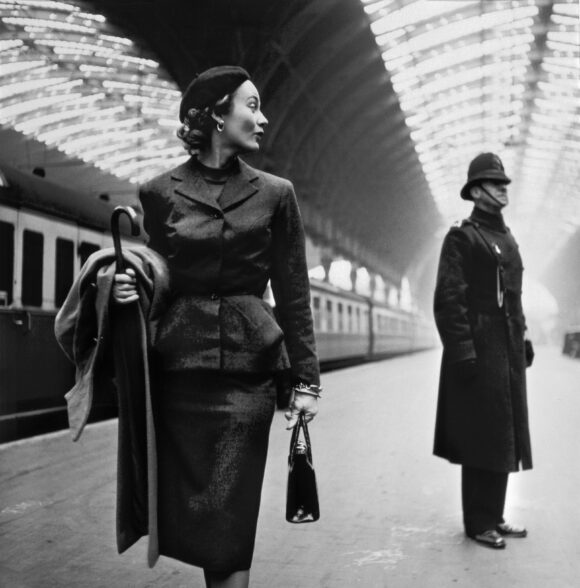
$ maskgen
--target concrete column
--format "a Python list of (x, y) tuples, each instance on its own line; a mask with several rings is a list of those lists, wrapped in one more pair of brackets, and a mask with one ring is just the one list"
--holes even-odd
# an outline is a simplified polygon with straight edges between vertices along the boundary
[(370, 273), (369, 271), (369, 276), (370, 278), (369, 282), (370, 294), (370, 298), (373, 299), (375, 298), (377, 284), (376, 275), (375, 273)]
[(329, 250), (325, 250), (321, 252), (321, 264), (324, 270), (324, 281), (329, 283), (329, 274), (331, 266), (333, 259), (331, 252)]
[(324, 281), (326, 282), (330, 281), (330, 267), (332, 263), (333, 259), (328, 255), (323, 254), (321, 257), (320, 261), (324, 270)]
[(353, 262), (351, 262), (350, 278), (351, 282), (351, 290), (352, 292), (356, 292), (357, 279), (358, 275), (357, 273), (358, 267), (358, 265)]

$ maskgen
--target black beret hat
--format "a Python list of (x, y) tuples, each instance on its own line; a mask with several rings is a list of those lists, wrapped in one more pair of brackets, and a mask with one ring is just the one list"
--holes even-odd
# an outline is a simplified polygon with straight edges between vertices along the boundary
[(468, 170), (468, 175), (466, 183), (461, 190), (460, 194), (462, 199), (467, 200), (473, 200), (470, 191), (472, 186), (487, 180), (498, 181), (507, 184), (511, 182), (510, 178), (506, 176), (503, 165), (499, 157), (492, 153), (481, 153), (471, 161)]
[(191, 108), (202, 109), (207, 107), (211, 107), (223, 97), (235, 91), (241, 84), (250, 79), (250, 76), (246, 70), (237, 66), (217, 66), (209, 69), (196, 76), (184, 92), (180, 106), (179, 117), (181, 122), (183, 122), (187, 113)]

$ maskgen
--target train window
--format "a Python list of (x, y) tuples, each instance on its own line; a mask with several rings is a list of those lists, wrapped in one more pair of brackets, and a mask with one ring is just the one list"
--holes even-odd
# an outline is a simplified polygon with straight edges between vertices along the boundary
[(360, 307), (356, 307), (355, 312), (356, 312), (355, 317), (355, 326), (354, 331), (358, 333), (362, 332), (363, 331), (361, 323), (361, 320)]
[(74, 276), (74, 244), (71, 240), (60, 238), (56, 238), (56, 258), (55, 297), (55, 306), (60, 307), (64, 302), (73, 282)]
[(313, 321), (315, 330), (320, 331), (321, 329), (321, 314), (320, 309), (321, 305), (320, 297), (314, 295), (312, 300), (313, 308)]
[(327, 326), (328, 331), (333, 331), (334, 329), (333, 307), (333, 303), (332, 300), (327, 300), (326, 303)]
[(14, 225), (11, 223), (0, 221), (0, 306), (6, 306), (12, 304), (13, 292), (14, 262)]
[(338, 306), (338, 325), (337, 329), (339, 333), (344, 331), (344, 325), (343, 308), (343, 304), (339, 302), (337, 306)]
[(22, 305), (42, 307), (43, 260), (44, 246), (44, 236), (40, 233), (26, 229), (23, 233), (22, 272)]
[(352, 307), (351, 305), (347, 305), (347, 318), (348, 316), (347, 325), (347, 331), (350, 332), (354, 332), (353, 318)]
[(80, 245), (78, 249), (78, 255), (80, 256), (80, 260), (81, 266), (83, 266), (91, 254), (99, 250), (100, 248), (99, 246), (92, 243), (87, 242), (83, 241)]

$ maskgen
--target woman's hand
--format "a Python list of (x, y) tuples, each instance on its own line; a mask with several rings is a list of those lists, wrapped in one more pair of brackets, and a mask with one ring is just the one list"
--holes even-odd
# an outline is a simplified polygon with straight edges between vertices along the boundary
[(290, 402), (289, 410), (285, 414), (285, 418), (288, 420), (287, 429), (292, 429), (297, 423), (300, 412), (304, 413), (306, 423), (310, 422), (318, 412), (318, 398), (310, 394), (306, 394), (295, 391)]
[(119, 304), (128, 304), (135, 301), (139, 298), (136, 287), (136, 281), (135, 272), (132, 268), (128, 268), (124, 274), (115, 274), (112, 295), (114, 301)]

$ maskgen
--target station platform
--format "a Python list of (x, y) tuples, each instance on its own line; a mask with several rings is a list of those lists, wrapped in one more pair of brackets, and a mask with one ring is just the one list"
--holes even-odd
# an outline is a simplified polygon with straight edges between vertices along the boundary
[[(580, 560), (578, 552), (580, 469), (577, 464), (580, 445), (578, 423), (580, 411), (580, 361), (561, 355), (558, 349), (539, 347), (533, 367), (528, 370), (528, 393), (534, 469), (509, 476), (506, 519), (527, 525), (529, 537), (509, 540), (506, 550), (496, 551), (480, 546), (464, 536), (461, 523), (460, 468), (431, 456), (440, 352), (435, 350), (324, 374), (320, 414), (310, 428), (321, 503), (321, 520), (314, 524), (292, 525), (284, 521), (286, 466), (289, 438), (282, 411), (277, 411), (272, 428), (270, 446), (251, 581), (252, 588), (422, 588), (456, 586), (488, 588), (492, 586), (567, 588), (580, 585)], [(115, 420), (89, 426), (80, 441), (72, 444), (68, 432), (60, 432), (0, 446), (0, 586), (5, 588), (204, 587), (202, 571), (163, 556), (153, 570), (146, 566), (146, 538), (119, 557), (115, 547), (116, 442), (117, 425)]]

